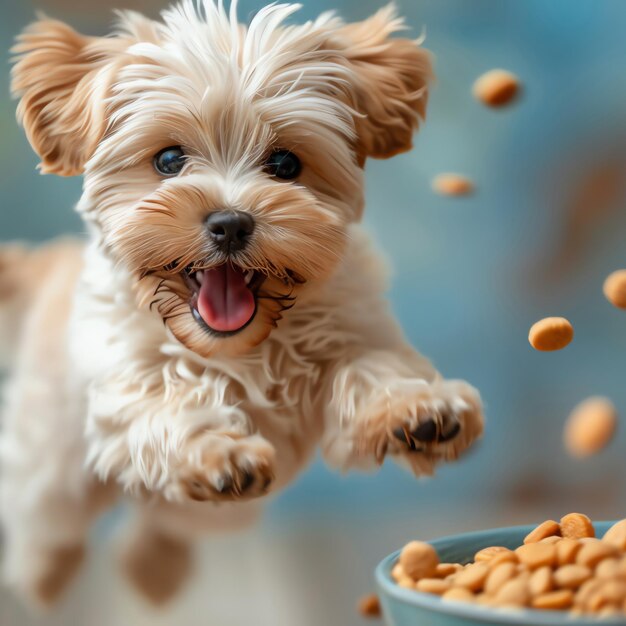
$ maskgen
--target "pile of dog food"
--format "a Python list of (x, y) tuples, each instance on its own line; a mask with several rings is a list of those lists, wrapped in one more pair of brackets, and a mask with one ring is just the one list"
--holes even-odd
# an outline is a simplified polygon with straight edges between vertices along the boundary
[(469, 564), (441, 563), (435, 549), (428, 543), (413, 541), (404, 547), (392, 572), (392, 577), (399, 586), (425, 593), (435, 594), (447, 601), (463, 601), (491, 607), (527, 608), (569, 611), (573, 613), (605, 616), (626, 614), (626, 519), (614, 524), (602, 538), (596, 538), (590, 519), (583, 514), (572, 513), (565, 516), (558, 522), (550, 520), (541, 524), (526, 537), (522, 545), (514, 549), (498, 546), (492, 546), (481, 549)]

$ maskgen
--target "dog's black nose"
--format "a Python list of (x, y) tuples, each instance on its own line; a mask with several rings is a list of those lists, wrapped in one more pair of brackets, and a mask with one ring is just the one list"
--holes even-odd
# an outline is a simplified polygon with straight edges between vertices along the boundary
[(224, 251), (231, 252), (243, 249), (247, 244), (255, 225), (253, 217), (247, 213), (239, 211), (219, 211), (211, 213), (206, 219), (205, 222), (210, 238)]

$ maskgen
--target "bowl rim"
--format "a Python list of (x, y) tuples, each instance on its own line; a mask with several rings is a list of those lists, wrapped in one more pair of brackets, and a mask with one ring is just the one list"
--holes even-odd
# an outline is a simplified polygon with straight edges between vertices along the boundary
[[(377, 585), (384, 595), (390, 596), (402, 603), (412, 605), (431, 612), (472, 619), (479, 623), (513, 624), (527, 626), (534, 624), (542, 626), (562, 626), (570, 623), (581, 626), (586, 622), (596, 624), (626, 624), (626, 618), (622, 617), (596, 619), (588, 615), (577, 616), (534, 609), (498, 609), (459, 602), (445, 602), (438, 596), (400, 587), (391, 578), (390, 574), (393, 564), (397, 561), (401, 550), (396, 550), (381, 561), (375, 569), (375, 577)], [(537, 526), (537, 524), (502, 527), (447, 536), (426, 542), (436, 549), (468, 541), (487, 541), (494, 533), (517, 534), (527, 534)], [(602, 528), (604, 533), (615, 521), (600, 521), (593, 523), (594, 529)]]

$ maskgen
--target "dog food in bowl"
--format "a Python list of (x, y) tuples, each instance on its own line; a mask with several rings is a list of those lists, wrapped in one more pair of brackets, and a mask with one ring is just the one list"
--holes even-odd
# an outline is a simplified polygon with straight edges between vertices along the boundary
[[(602, 538), (597, 538), (589, 518), (579, 513), (570, 513), (558, 521), (548, 520), (527, 534), (522, 544), (512, 549), (502, 546), (490, 546), (480, 549), (469, 563), (441, 563), (431, 545), (413, 541), (403, 549), (391, 575), (396, 582), (408, 589), (410, 580), (413, 590), (439, 596), (445, 601), (467, 602), (487, 607), (526, 608), (554, 611), (567, 611), (573, 614), (605, 616), (626, 616), (626, 519), (616, 523), (608, 529)], [(424, 558), (424, 564), (416, 561), (421, 554)]]

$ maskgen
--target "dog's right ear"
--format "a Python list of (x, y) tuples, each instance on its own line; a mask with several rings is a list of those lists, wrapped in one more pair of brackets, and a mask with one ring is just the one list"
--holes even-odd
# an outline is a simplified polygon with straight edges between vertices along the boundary
[(40, 170), (44, 173), (53, 173), (65, 176), (79, 175), (105, 131), (104, 100), (119, 43), (113, 38), (84, 37), (62, 22), (44, 18), (30, 25), (18, 38), (12, 51), (15, 55), (11, 86), (12, 94), (19, 99), (17, 118), (24, 127), (28, 140), (41, 159)]

